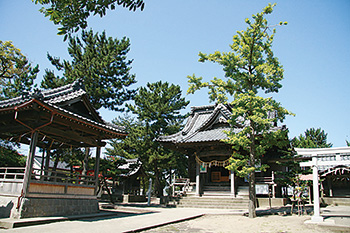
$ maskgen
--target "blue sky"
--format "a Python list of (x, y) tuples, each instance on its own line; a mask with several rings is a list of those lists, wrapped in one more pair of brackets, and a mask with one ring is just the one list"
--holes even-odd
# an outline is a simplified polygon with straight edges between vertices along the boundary
[[(282, 0), (277, 2), (272, 15), (268, 16), (269, 24), (274, 25), (281, 21), (288, 21), (288, 26), (278, 27), (273, 46), (273, 50), (285, 69), (283, 87), (278, 94), (272, 95), (286, 108), (297, 115), (293, 117), (288, 117), (284, 122), (289, 129), (291, 138), (304, 132), (307, 128), (320, 127), (328, 133), (328, 140), (337, 147), (346, 145), (345, 140), (350, 140), (349, 116), (350, 112), (349, 98), (350, 82), (350, 1), (346, 0)], [(106, 31), (108, 36), (120, 38), (125, 36), (131, 39), (131, 49), (127, 58), (134, 59), (132, 71), (136, 76), (138, 83), (135, 87), (142, 86), (149, 82), (161, 80), (180, 85), (185, 96), (188, 86), (186, 75), (203, 76), (205, 80), (223, 76), (222, 67), (216, 64), (198, 62), (198, 52), (211, 53), (218, 51), (229, 51), (229, 45), (237, 31), (246, 29), (245, 19), (262, 10), (271, 1), (259, 0), (223, 0), (219, 1), (199, 0), (145, 0), (146, 4), (144, 11), (131, 12), (122, 8), (108, 12), (105, 18), (93, 17), (89, 20), (89, 26), (96, 32)], [(0, 40), (11, 40), (30, 60), (34, 64), (39, 64), (41, 72), (38, 77), (39, 84), (45, 69), (53, 69), (46, 57), (47, 52), (54, 56), (69, 59), (67, 52), (67, 42), (63, 42), (63, 37), (56, 35), (57, 28), (37, 10), (41, 7), (35, 5), (29, 0), (0, 0)], [(190, 111), (190, 106), (208, 105), (207, 89), (185, 97), (191, 102), (186, 112)], [(117, 113), (103, 110), (100, 114), (109, 121), (116, 117)]]

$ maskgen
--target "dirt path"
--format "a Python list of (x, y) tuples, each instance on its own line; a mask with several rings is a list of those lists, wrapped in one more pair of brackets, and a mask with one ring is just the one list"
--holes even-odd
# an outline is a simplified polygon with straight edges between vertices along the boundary
[(294, 215), (282, 216), (275, 215), (263, 216), (252, 219), (243, 216), (225, 215), (209, 215), (200, 218), (176, 224), (166, 226), (150, 230), (145, 232), (198, 232), (202, 233), (217, 232), (233, 232), (238, 233), (242, 232), (247, 233), (266, 232), (290, 232), (303, 233), (334, 232), (321, 227), (313, 225), (305, 225), (303, 221), (310, 219), (310, 216), (298, 216)]

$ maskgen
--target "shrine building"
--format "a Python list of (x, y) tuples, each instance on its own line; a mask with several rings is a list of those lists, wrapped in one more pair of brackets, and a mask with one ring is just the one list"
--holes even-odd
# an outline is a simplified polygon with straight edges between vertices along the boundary
[[(231, 109), (229, 105), (219, 104), (205, 106), (193, 107), (186, 124), (182, 130), (175, 134), (167, 136), (162, 136), (157, 139), (163, 146), (173, 150), (179, 151), (187, 155), (189, 159), (188, 170), (190, 185), (197, 196), (220, 195), (225, 195), (233, 197), (247, 195), (248, 189), (248, 180), (237, 176), (232, 172), (224, 168), (229, 165), (229, 159), (233, 153), (232, 146), (223, 142), (222, 139), (228, 139), (227, 135), (224, 131), (230, 131), (231, 127), (228, 121), (231, 117)], [(276, 163), (280, 155), (274, 150), (269, 150), (262, 159), (262, 163), (266, 163), (270, 166), (266, 172), (256, 172), (256, 187), (257, 195), (270, 195), (274, 197), (280, 194), (280, 190), (275, 181), (274, 171), (284, 169)], [(272, 130), (287, 130), (285, 126), (274, 126)], [(237, 133), (244, 129), (236, 127), (232, 130)]]

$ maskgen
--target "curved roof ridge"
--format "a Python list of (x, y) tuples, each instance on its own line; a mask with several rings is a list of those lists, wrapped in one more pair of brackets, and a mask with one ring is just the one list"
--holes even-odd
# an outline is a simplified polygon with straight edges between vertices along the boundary
[[(86, 94), (86, 92), (81, 79), (76, 79), (73, 83), (69, 84), (59, 87), (48, 90), (43, 90), (42, 93), (45, 99), (50, 100), (52, 100), (49, 102), (61, 102), (69, 100), (77, 97)], [(69, 96), (69, 98), (60, 99), (56, 99), (60, 96)]]
[(192, 106), (191, 109), (192, 113), (193, 112), (197, 110), (200, 110), (212, 108), (215, 108), (216, 104), (212, 104), (210, 105), (196, 106)]
[(217, 104), (210, 117), (204, 122), (202, 124), (198, 129), (197, 131), (200, 131), (207, 127), (211, 124), (213, 123), (213, 122), (216, 118), (219, 113), (222, 112), (225, 118), (228, 119), (231, 117), (231, 113), (230, 112), (224, 104), (220, 103), (218, 104)]

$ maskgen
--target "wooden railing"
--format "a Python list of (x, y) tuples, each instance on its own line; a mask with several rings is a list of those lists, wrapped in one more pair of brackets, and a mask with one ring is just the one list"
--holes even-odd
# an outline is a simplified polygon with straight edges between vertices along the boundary
[(0, 170), (0, 196), (1, 194), (8, 195), (20, 195), (22, 188), (24, 178), (24, 174), (25, 168), (21, 167), (1, 167)]
[(1, 167), (0, 170), (0, 181), (5, 182), (23, 182), (25, 168), (21, 167)]
[[(94, 176), (84, 175), (77, 173), (72, 173), (68, 171), (57, 171), (41, 169), (32, 168), (32, 172), (30, 176), (29, 187), (26, 195), (37, 197), (57, 197), (68, 196), (71, 198), (90, 198), (95, 196), (96, 181)], [(25, 168), (11, 167), (0, 168), (0, 195), (21, 195), (24, 181)]]
[(38, 169), (32, 168), (31, 182), (34, 181), (35, 183), (39, 183), (66, 184), (70, 184), (78, 186), (88, 186), (95, 187), (96, 183), (95, 176), (83, 175), (79, 173), (72, 173), (68, 171), (67, 172), (63, 171), (59, 171), (40, 169)]
[[(190, 179), (186, 178), (176, 178), (171, 186), (172, 186), (173, 190), (173, 195), (176, 196), (181, 196), (186, 195), (186, 193), (188, 190), (190, 183)], [(181, 190), (176, 190), (176, 187), (179, 187), (180, 189)]]

